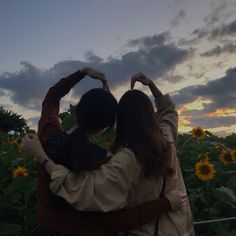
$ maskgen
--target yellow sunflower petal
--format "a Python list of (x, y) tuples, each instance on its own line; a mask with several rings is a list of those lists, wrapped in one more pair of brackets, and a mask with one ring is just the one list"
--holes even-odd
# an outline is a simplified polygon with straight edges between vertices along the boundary
[(233, 158), (232, 154), (230, 150), (222, 150), (219, 156), (219, 158), (220, 162), (224, 164), (225, 165), (227, 165), (233, 162)]
[(19, 166), (12, 172), (13, 179), (14, 178), (21, 176), (28, 176), (29, 174), (27, 169), (23, 167)]
[(200, 180), (204, 181), (208, 181), (214, 178), (215, 174), (215, 168), (214, 164), (213, 164), (209, 162), (207, 161), (209, 160), (203, 160), (205, 161), (200, 161), (195, 164), (195, 174)]
[(235, 164), (236, 162), (236, 149), (233, 149), (231, 152), (232, 159)]
[(201, 141), (205, 138), (206, 134), (206, 133), (202, 127), (196, 127), (192, 129), (191, 134), (192, 132), (192, 137), (199, 141)]

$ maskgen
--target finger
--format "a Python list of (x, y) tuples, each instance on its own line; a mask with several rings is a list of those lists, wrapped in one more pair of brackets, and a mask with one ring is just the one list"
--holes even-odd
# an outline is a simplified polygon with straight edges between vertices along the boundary
[(133, 89), (135, 85), (136, 80), (137, 79), (133, 78), (131, 80), (131, 89)]
[(107, 81), (106, 81), (104, 82), (103, 83), (103, 89), (104, 89), (108, 91), (110, 91), (109, 87), (107, 83)]

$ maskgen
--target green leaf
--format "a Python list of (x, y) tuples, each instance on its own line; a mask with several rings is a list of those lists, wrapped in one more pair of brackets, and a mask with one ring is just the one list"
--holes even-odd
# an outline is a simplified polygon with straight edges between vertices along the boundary
[(236, 176), (232, 177), (227, 181), (227, 186), (234, 191), (235, 195), (236, 193)]
[(20, 235), (20, 234), (22, 230), (22, 226), (16, 224), (2, 223), (0, 225), (0, 236), (15, 236)]
[(222, 201), (227, 202), (231, 202), (236, 203), (236, 197), (233, 191), (230, 189), (226, 187), (221, 186), (220, 188), (216, 188), (215, 192), (216, 194), (215, 193), (216, 198), (220, 199)]
[(32, 182), (35, 180), (30, 176), (24, 177), (20, 176), (13, 180), (13, 181), (5, 190), (3, 196), (7, 198), (9, 198), (9, 200), (16, 196), (18, 194), (24, 191), (27, 191), (32, 184)]
[(64, 118), (62, 121), (62, 126), (65, 131), (69, 130), (74, 125), (75, 121), (75, 117), (73, 115), (69, 115), (65, 117)]

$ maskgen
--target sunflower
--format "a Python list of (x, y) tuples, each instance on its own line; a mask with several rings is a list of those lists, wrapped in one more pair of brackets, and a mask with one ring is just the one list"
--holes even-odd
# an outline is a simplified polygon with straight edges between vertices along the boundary
[(11, 141), (10, 143), (13, 147), (14, 149), (18, 151), (19, 149), (20, 151), (20, 144), (18, 144), (16, 140)]
[(236, 149), (233, 149), (231, 152), (232, 159), (235, 164), (236, 162)]
[(209, 161), (209, 158), (207, 154), (203, 154), (201, 157), (201, 160), (204, 161)]
[(229, 150), (222, 150), (222, 152), (221, 152), (219, 157), (220, 161), (221, 162), (225, 165), (227, 165), (233, 162), (233, 156), (231, 151)]
[(203, 131), (205, 130), (201, 127), (196, 127), (192, 129), (191, 134), (192, 132), (192, 138), (193, 136), (196, 140), (200, 141), (204, 139), (206, 135), (206, 131)]
[(27, 169), (23, 167), (18, 166), (13, 172), (12, 174), (13, 178), (15, 178), (19, 176), (28, 176), (29, 174)]
[(215, 175), (215, 167), (213, 163), (212, 165), (209, 161), (205, 160), (206, 161), (202, 160), (204, 161), (200, 161), (195, 164), (195, 174), (200, 180), (204, 181), (208, 181), (212, 179)]

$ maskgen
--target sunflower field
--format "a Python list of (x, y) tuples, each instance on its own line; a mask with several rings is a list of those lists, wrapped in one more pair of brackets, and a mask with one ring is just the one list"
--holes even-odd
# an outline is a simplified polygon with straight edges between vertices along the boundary
[[(231, 218), (236, 217), (236, 133), (226, 137), (218, 137), (200, 127), (194, 127), (191, 133), (180, 134), (178, 141), (178, 156), (185, 182), (190, 202), (194, 217), (196, 236), (236, 236), (236, 220)], [(31, 158), (26, 156), (22, 153), (20, 144), (22, 136), (18, 133), (0, 133), (0, 236), (24, 236), (37, 235), (38, 226), (36, 222), (36, 210), (37, 192), (36, 177), (37, 173), (36, 168), (36, 162)], [(63, 125), (65, 129), (71, 127), (73, 110), (72, 106), (67, 113), (60, 114), (63, 121)], [(99, 145), (107, 146), (108, 142), (102, 133), (93, 139)], [(220, 223), (213, 221), (221, 219)], [(231, 220), (223, 220), (226, 218)], [(213, 222), (205, 222), (211, 220)]]

